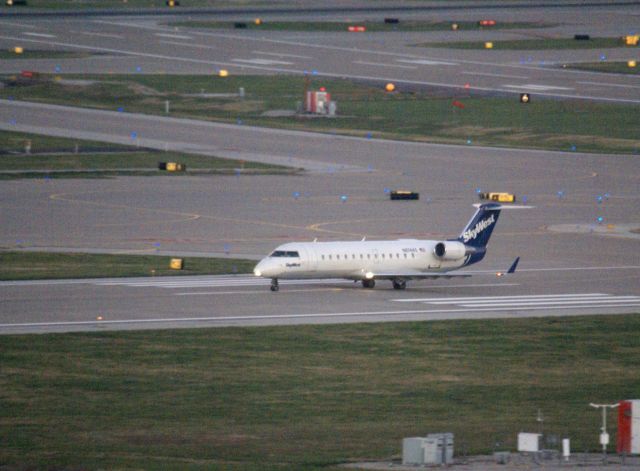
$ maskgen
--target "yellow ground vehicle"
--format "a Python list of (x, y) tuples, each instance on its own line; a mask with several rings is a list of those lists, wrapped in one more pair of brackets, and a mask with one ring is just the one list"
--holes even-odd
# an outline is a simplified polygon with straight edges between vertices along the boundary
[(485, 192), (477, 194), (481, 200), (486, 200), (503, 203), (512, 203), (516, 201), (515, 195), (509, 193), (503, 192)]

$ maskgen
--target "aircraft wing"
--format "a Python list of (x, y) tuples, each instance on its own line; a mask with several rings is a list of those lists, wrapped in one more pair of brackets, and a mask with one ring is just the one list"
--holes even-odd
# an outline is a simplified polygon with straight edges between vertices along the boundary
[(423, 272), (416, 270), (403, 270), (379, 272), (380, 273), (373, 272), (373, 279), (402, 279), (406, 280), (415, 279), (426, 279), (449, 278), (462, 278), (471, 277), (472, 275), (487, 274), (492, 274), (500, 276), (504, 274), (511, 274), (515, 273), (520, 257), (517, 257), (506, 272), (477, 272), (473, 273), (465, 272)]
[(463, 278), (472, 276), (471, 274), (465, 273), (441, 272), (442, 273), (434, 272), (422, 272), (415, 270), (404, 270), (402, 271), (389, 271), (377, 273), (373, 271), (373, 279), (403, 279), (407, 280), (414, 279), (426, 279), (449, 278)]

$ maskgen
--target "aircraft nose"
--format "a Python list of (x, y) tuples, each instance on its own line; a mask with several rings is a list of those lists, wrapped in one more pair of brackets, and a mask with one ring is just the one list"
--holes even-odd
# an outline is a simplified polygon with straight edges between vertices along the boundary
[(256, 277), (260, 277), (263, 276), (263, 271), (265, 267), (265, 260), (263, 259), (254, 267), (253, 272)]
[(260, 277), (273, 277), (275, 274), (275, 267), (273, 263), (268, 259), (263, 259), (256, 265), (253, 271), (255, 276)]

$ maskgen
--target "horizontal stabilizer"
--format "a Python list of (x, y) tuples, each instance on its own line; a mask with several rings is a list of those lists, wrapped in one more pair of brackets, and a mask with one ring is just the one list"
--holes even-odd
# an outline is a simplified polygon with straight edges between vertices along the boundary
[(505, 204), (493, 203), (476, 203), (472, 205), (477, 208), (479, 208), (482, 206), (489, 206), (490, 204), (490, 209), (498, 209), (502, 210), (509, 209), (534, 209), (536, 206), (522, 205)]

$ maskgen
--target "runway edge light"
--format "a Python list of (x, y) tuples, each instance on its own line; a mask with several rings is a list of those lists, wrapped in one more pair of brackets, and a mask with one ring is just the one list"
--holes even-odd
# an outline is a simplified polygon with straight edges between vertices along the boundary
[(530, 103), (531, 98), (529, 93), (521, 93), (520, 96), (520, 102), (526, 104)]

